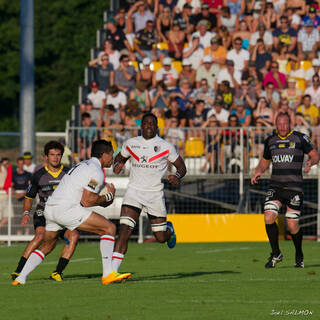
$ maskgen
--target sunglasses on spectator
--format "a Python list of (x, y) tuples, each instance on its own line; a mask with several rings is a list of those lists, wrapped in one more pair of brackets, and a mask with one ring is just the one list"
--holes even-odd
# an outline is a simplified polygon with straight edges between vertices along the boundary
[(106, 61), (110, 59), (107, 58), (103, 58), (102, 61)]
[(242, 45), (242, 42), (235, 42), (235, 45)]

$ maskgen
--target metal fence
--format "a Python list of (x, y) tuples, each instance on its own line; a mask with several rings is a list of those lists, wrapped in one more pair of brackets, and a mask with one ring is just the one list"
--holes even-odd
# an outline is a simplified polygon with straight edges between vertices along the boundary
[[(184, 158), (188, 172), (181, 186), (177, 189), (173, 189), (169, 184), (165, 182), (165, 190), (168, 213), (262, 213), (264, 197), (267, 190), (271, 168), (265, 173), (258, 186), (250, 186), (250, 178), (253, 174), (254, 170), (263, 154), (264, 141), (272, 132), (274, 128), (254, 127), (243, 128), (239, 127), (220, 127), (218, 128), (160, 128), (159, 134), (175, 145), (180, 154)], [(112, 142), (116, 153), (120, 151), (122, 145), (125, 140), (140, 133), (138, 128), (127, 128), (120, 130), (109, 128), (93, 128), (69, 127), (67, 131), (68, 139), (76, 155), (82, 159), (87, 157), (85, 151), (90, 152), (91, 139), (104, 138)], [(318, 216), (320, 209), (319, 181), (320, 173), (318, 167), (314, 166), (310, 172), (304, 175), (305, 200), (301, 222), (305, 234), (311, 237), (315, 237), (320, 234)], [(314, 136), (314, 141), (319, 145), (319, 140), (316, 135), (320, 128), (310, 128), (310, 136)], [(121, 176), (125, 179), (129, 174), (129, 162)], [(107, 169), (108, 179), (112, 179), (114, 175), (111, 169)]]
[[(266, 137), (272, 133), (272, 129), (250, 127), (244, 128), (226, 127), (222, 128), (177, 128), (161, 128), (159, 134), (175, 145), (177, 149), (185, 161), (188, 172), (179, 188), (173, 188), (164, 178), (167, 210), (172, 213), (262, 213), (264, 197), (267, 190), (270, 171), (265, 174), (257, 186), (250, 186), (250, 178), (263, 153), (263, 143)], [(111, 141), (117, 154), (125, 140), (140, 133), (138, 128), (127, 128), (123, 129), (67, 127), (66, 133), (50, 134), (37, 134), (37, 152), (36, 159), (40, 159), (44, 143), (51, 139), (65, 136), (67, 143), (74, 155), (74, 159), (87, 158), (90, 153), (90, 144), (93, 139), (104, 138)], [(317, 238), (320, 234), (320, 223), (319, 219), (320, 205), (320, 194), (319, 187), (320, 173), (319, 168), (315, 166), (304, 178), (304, 188), (305, 198), (301, 222), (306, 236)], [(112, 208), (108, 208), (108, 214), (115, 217), (119, 216), (122, 198), (128, 182), (129, 168), (128, 162), (121, 176), (115, 176), (110, 168), (106, 170), (107, 181), (114, 183), (117, 189), (117, 195), (116, 200)], [(315, 135), (319, 128), (311, 128), (315, 142), (320, 142)], [(139, 231), (148, 234), (148, 227), (144, 226)], [(18, 233), (19, 227), (17, 226), (12, 232)], [(6, 226), (0, 233), (7, 233)], [(12, 136), (6, 138), (13, 141)], [(0, 148), (1, 153), (4, 148)], [(18, 136), (14, 139), (18, 140)]]

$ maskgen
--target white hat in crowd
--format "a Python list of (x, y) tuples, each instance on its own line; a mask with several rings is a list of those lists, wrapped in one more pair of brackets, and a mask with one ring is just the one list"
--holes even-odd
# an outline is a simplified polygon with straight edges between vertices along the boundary
[(171, 58), (167, 57), (163, 59), (163, 65), (171, 65)]
[(320, 60), (318, 59), (313, 59), (312, 62), (312, 66), (320, 66)]
[(145, 57), (142, 61), (143, 65), (150, 65), (151, 61), (151, 59), (147, 57)]
[(182, 66), (187, 66), (192, 65), (191, 61), (189, 60), (191, 59), (185, 58), (187, 59), (183, 59), (182, 64)]
[(206, 63), (211, 63), (212, 61), (212, 57), (210, 55), (206, 55), (205, 57), (204, 55), (203, 62)]

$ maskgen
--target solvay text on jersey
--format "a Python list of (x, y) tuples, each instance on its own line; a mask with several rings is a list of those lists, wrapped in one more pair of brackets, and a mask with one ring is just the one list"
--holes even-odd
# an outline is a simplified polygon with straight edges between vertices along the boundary
[(273, 156), (272, 157), (272, 162), (275, 163), (287, 163), (287, 162), (291, 163), (293, 161), (294, 155), (275, 155)]

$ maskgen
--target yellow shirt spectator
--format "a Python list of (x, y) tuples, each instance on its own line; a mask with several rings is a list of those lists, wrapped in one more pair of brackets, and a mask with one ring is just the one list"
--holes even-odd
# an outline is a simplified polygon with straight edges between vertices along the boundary
[(304, 105), (300, 105), (297, 109), (297, 113), (302, 113), (304, 118), (310, 125), (315, 126), (318, 124), (319, 112), (318, 108), (314, 105), (309, 105), (311, 106), (307, 107)]
[(213, 63), (215, 63), (219, 64), (220, 67), (224, 67), (227, 55), (227, 51), (226, 48), (220, 45), (219, 44), (219, 39), (215, 38), (212, 38), (211, 41), (211, 46), (204, 49), (204, 56), (209, 55), (213, 56), (212, 57)]

